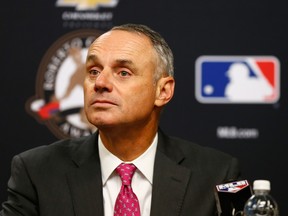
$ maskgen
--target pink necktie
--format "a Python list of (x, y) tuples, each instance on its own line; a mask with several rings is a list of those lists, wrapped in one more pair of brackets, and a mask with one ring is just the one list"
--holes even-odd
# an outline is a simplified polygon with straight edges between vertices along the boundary
[(135, 165), (133, 164), (127, 164), (121, 163), (116, 169), (116, 171), (119, 175), (122, 181), (122, 185), (115, 204), (114, 211), (114, 216), (140, 216), (140, 209), (138, 199), (136, 195), (134, 193), (131, 187), (131, 181), (133, 176), (136, 169)]

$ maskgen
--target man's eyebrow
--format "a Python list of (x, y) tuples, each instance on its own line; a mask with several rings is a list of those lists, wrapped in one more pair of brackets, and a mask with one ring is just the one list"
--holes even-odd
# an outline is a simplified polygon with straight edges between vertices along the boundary
[[(127, 65), (125, 64), (129, 65), (133, 65), (134, 64), (133, 61), (132, 61), (128, 59), (116, 59), (115, 62), (122, 65)], [(89, 61), (97, 61), (99, 58), (94, 54), (90, 54), (92, 55), (88, 55), (86, 60)]]
[(86, 62), (87, 61), (88, 62), (89, 61), (93, 61), (93, 62), (97, 61), (98, 57), (95, 55), (94, 54), (87, 56)]
[[(121, 67), (125, 66), (129, 67), (128, 66), (132, 68), (136, 68), (136, 67), (133, 61), (129, 59), (116, 59), (114, 62), (114, 66), (117, 67)], [(87, 56), (86, 63), (90, 64), (89, 65), (93, 63), (94, 64), (98, 63), (100, 60), (98, 59), (100, 58), (96, 56), (98, 55), (92, 54)]]
[(134, 64), (131, 60), (125, 59), (118, 59), (116, 60), (117, 64), (122, 65), (134, 65)]
[(116, 59), (115, 62), (115, 67), (126, 67), (133, 71), (135, 72), (133, 73), (137, 73), (138, 70), (137, 67), (133, 61), (129, 59)]

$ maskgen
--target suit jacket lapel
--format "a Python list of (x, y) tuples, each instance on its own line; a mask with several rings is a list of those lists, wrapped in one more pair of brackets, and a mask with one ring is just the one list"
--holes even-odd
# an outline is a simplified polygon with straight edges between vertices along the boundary
[(100, 164), (97, 141), (97, 133), (90, 138), (86, 141), (80, 144), (78, 143), (77, 147), (72, 151), (72, 155), (73, 161), (75, 165), (67, 175), (68, 184), (70, 188), (75, 214), (77, 216), (100, 216), (104, 215), (103, 205), (102, 182)]
[(186, 190), (189, 180), (191, 174), (190, 170), (184, 167), (179, 165), (179, 164), (184, 158), (183, 154), (180, 152), (176, 146), (174, 147), (169, 144), (169, 138), (164, 136), (160, 131), (159, 136), (157, 151), (155, 161), (153, 183), (152, 197), (151, 212), (151, 216), (168, 215), (180, 215), (181, 210)]

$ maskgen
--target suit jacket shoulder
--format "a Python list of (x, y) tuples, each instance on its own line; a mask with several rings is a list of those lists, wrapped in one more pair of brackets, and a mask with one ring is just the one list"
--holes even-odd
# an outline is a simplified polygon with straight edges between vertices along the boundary
[(8, 189), (9, 199), (3, 205), (2, 215), (7, 216), (17, 215), (19, 212), (23, 215), (31, 216), (72, 215), (95, 216), (95, 212), (99, 213), (96, 215), (102, 215), (103, 209), (102, 184), (99, 158), (96, 134), (89, 136), (76, 139), (69, 139), (56, 142), (46, 146), (42, 146), (26, 151), (15, 156), (12, 161), (11, 172), (11, 176), (8, 183)]

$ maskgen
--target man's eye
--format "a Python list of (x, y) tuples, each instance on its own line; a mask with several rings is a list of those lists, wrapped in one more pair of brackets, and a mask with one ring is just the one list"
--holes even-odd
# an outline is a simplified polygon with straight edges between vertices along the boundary
[(121, 70), (120, 75), (124, 77), (125, 76), (129, 76), (129, 72), (125, 71), (122, 71)]
[(95, 76), (99, 75), (100, 72), (96, 70), (90, 70), (89, 73), (91, 76)]

